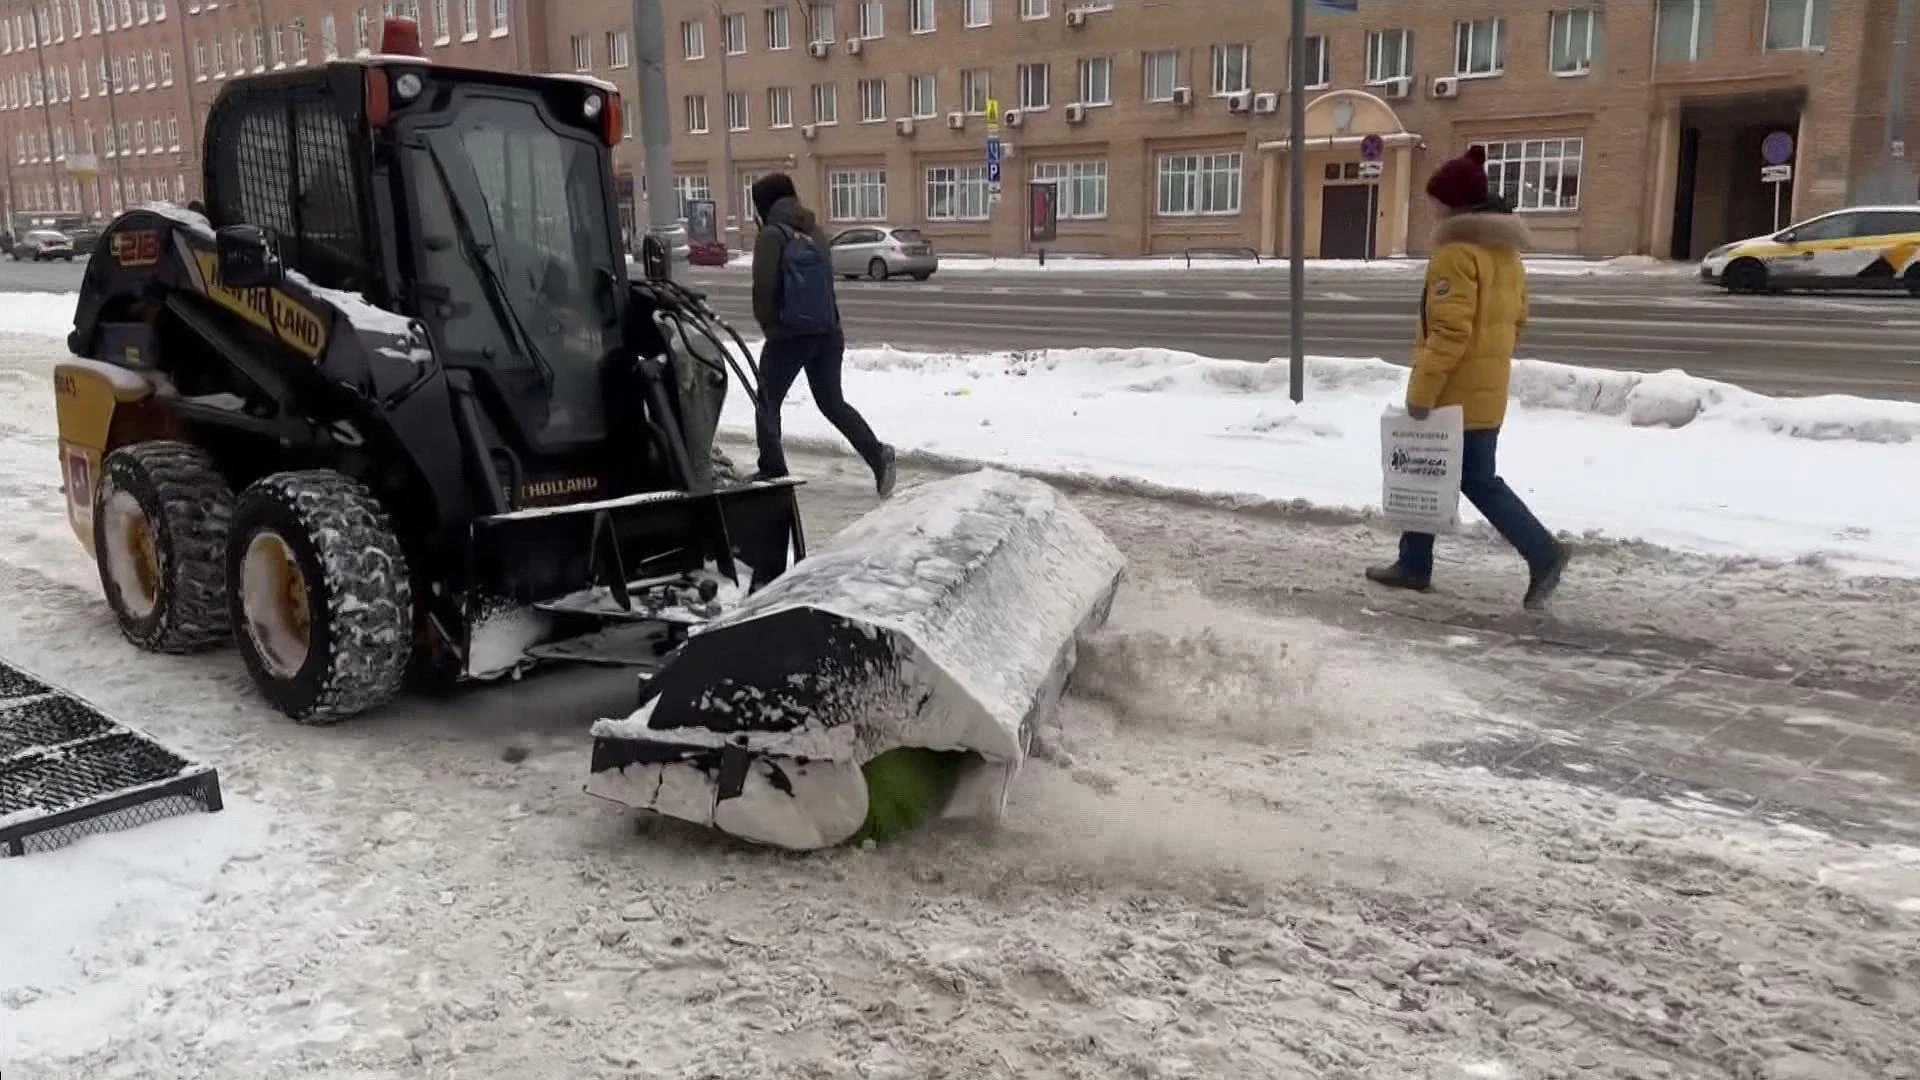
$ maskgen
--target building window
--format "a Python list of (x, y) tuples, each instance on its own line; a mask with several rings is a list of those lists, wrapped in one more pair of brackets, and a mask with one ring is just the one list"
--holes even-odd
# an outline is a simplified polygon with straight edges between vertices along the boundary
[(935, 0), (909, 0), (909, 17), (910, 33), (930, 33), (935, 31), (937, 23), (936, 5)]
[(790, 48), (790, 21), (789, 8), (783, 4), (768, 8), (764, 14), (764, 26), (768, 50), (785, 50)]
[(990, 25), (992, 21), (992, 0), (964, 0), (965, 7), (964, 14), (964, 24), (968, 27), (984, 27)]
[(771, 128), (790, 128), (793, 123), (792, 92), (790, 87), (771, 87), (767, 92), (768, 123)]
[(581, 72), (591, 71), (592, 67), (592, 60), (590, 39), (584, 35), (571, 35), (570, 41), (574, 70)]
[(1558, 75), (1585, 74), (1591, 70), (1599, 28), (1599, 13), (1591, 8), (1577, 8), (1555, 12), (1551, 15), (1550, 32), (1550, 69)]
[(990, 72), (986, 69), (969, 69), (961, 71), (961, 86), (962, 110), (969, 115), (984, 115), (987, 109), (987, 103), (991, 95)]
[(1370, 84), (1378, 85), (1400, 78), (1410, 78), (1412, 74), (1412, 32), (1404, 29), (1390, 29), (1368, 33), (1366, 81)]
[(1050, 66), (1045, 63), (1019, 65), (1017, 71), (1019, 87), (1019, 107), (1023, 110), (1044, 110), (1050, 106)]
[(1251, 47), (1246, 44), (1216, 45), (1211, 47), (1212, 95), (1217, 97), (1245, 91), (1250, 87)]
[(1709, 44), (1713, 12), (1711, 0), (1659, 0), (1656, 34), (1658, 60), (1662, 62), (1676, 63), (1696, 61), (1703, 55)]
[(289, 26), (293, 63), (297, 66), (305, 65), (308, 60), (308, 44), (304, 18), (294, 18)]
[(708, 201), (713, 198), (710, 183), (705, 175), (676, 175), (674, 179), (674, 187), (677, 199), (677, 214), (683, 221), (688, 215), (688, 204), (693, 201)]
[(876, 39), (884, 36), (884, 6), (881, 0), (860, 0), (857, 9), (857, 35), (864, 39)]
[(1079, 103), (1089, 106), (1106, 106), (1112, 104), (1112, 60), (1106, 56), (1082, 59), (1078, 64)]
[(434, 24), (434, 44), (443, 46), (450, 43), (452, 30), (449, 4), (449, 0), (434, 0), (433, 10)]
[[(1304, 87), (1310, 89), (1326, 88), (1330, 83), (1330, 59), (1326, 38), (1322, 35), (1308, 35), (1304, 42), (1306, 55), (1305, 76)], [(1290, 87), (1292, 77), (1291, 73), (1292, 53), (1290, 48), (1289, 54), (1288, 77)]]
[(728, 130), (733, 131), (744, 131), (748, 129), (750, 118), (748, 94), (744, 91), (729, 91), (726, 96), (726, 107)]
[(462, 0), (462, 38), (469, 41), (477, 39), (478, 33), (477, 0)]
[(881, 122), (887, 120), (886, 87), (885, 79), (880, 78), (859, 80), (857, 89), (859, 98), (861, 122)]
[[(161, 86), (172, 86), (174, 77), (170, 50), (162, 50), (159, 54), (159, 67), (160, 82)], [(63, 70), (63, 93), (67, 88), (67, 80)]]
[(1486, 151), (1489, 189), (1501, 195), (1518, 211), (1573, 211), (1578, 209), (1583, 143), (1581, 137), (1499, 141), (1479, 143)]
[(1050, 4), (1049, 0), (1020, 0), (1020, 18), (1025, 19), (1042, 19), (1048, 17)]
[(837, 83), (814, 84), (811, 89), (812, 122), (816, 124), (832, 125), (837, 123), (838, 118), (837, 105)]
[(266, 67), (266, 34), (263, 28), (255, 28), (251, 33), (251, 40), (253, 63), (254, 71), (263, 71)]
[(836, 221), (884, 221), (888, 215), (887, 176), (885, 169), (859, 169), (855, 170), (837, 170), (829, 173), (829, 219)]
[(332, 60), (338, 57), (336, 18), (332, 13), (326, 13), (321, 16), (320, 31), (323, 55), (327, 59)]
[(686, 126), (689, 133), (703, 134), (708, 132), (707, 102), (704, 95), (688, 95), (685, 99), (685, 112)]
[(724, 15), (721, 23), (723, 47), (728, 55), (744, 55), (747, 50), (747, 18), (744, 12)]
[(1483, 19), (1457, 22), (1454, 74), (1462, 77), (1491, 76), (1503, 73), (1505, 45), (1504, 18)]
[(1103, 220), (1107, 215), (1108, 169), (1105, 160), (1072, 162), (1036, 162), (1032, 171), (1034, 181), (1053, 182), (1056, 186), (1056, 213), (1061, 220)]
[(986, 167), (982, 165), (965, 166), (932, 166), (925, 169), (925, 218), (931, 221), (978, 221), (987, 219), (989, 209)]
[(833, 44), (836, 39), (835, 8), (832, 3), (815, 2), (809, 4), (807, 9), (810, 29), (810, 42), (816, 44)]
[(704, 59), (704, 23), (697, 21), (687, 21), (680, 24), (680, 34), (682, 42), (683, 59), (690, 60)]
[(1178, 85), (1178, 51), (1166, 50), (1146, 53), (1143, 60), (1143, 84), (1145, 100), (1151, 102), (1168, 102), (1173, 100), (1175, 90)]
[(498, 37), (507, 35), (509, 31), (509, 0), (493, 0), (492, 7), (492, 15), (491, 36)]
[(917, 75), (910, 77), (909, 84), (912, 116), (916, 118), (930, 118), (937, 115), (938, 109), (937, 80), (933, 75)]
[(1238, 151), (1207, 154), (1166, 154), (1159, 159), (1157, 213), (1161, 216), (1231, 215), (1241, 212), (1242, 156)]
[(605, 33), (605, 48), (610, 68), (619, 69), (629, 66), (630, 60), (630, 36), (627, 30), (610, 30)]
[(1829, 0), (1768, 0), (1765, 39), (1766, 50), (1804, 50), (1825, 48), (1828, 43)]

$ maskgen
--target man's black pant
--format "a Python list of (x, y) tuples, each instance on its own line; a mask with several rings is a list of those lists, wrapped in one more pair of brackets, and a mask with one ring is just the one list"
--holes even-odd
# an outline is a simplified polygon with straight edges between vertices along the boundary
[(829, 333), (770, 340), (764, 344), (760, 357), (762, 405), (756, 417), (759, 474), (768, 477), (786, 476), (788, 470), (782, 446), (780, 409), (797, 376), (804, 370), (813, 400), (822, 415), (837, 429), (877, 474), (883, 465), (881, 444), (860, 413), (847, 403), (843, 395), (842, 374), (845, 346), (844, 334), (837, 330)]

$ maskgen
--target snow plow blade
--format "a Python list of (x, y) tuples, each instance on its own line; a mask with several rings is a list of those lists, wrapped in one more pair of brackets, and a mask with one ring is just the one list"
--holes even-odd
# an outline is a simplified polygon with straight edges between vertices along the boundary
[(1121, 554), (1089, 520), (1047, 484), (990, 469), (905, 490), (729, 612), (696, 630), (662, 670), (644, 680), (636, 713), (596, 723), (588, 792), (619, 803), (712, 827), (753, 842), (794, 850), (824, 849), (876, 831), (875, 817), (999, 817), (1012, 781), (1064, 691), (1080, 635), (1106, 621), (1123, 569)]

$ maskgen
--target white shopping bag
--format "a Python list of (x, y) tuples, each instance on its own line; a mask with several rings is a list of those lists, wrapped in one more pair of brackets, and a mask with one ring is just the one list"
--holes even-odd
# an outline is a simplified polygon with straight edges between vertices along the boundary
[(1401, 530), (1437, 534), (1451, 533), (1458, 527), (1464, 435), (1462, 407), (1454, 406), (1433, 409), (1423, 421), (1411, 418), (1399, 404), (1388, 408), (1381, 419), (1381, 461), (1383, 473), (1383, 511), (1390, 525)]

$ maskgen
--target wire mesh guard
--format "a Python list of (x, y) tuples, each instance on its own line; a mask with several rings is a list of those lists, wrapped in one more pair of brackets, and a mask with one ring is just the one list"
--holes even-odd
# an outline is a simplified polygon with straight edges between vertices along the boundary
[(0, 857), (50, 850), (89, 835), (135, 827), (180, 813), (221, 810), (222, 798), (216, 770), (188, 760), (102, 714), (97, 708), (0, 660)]

